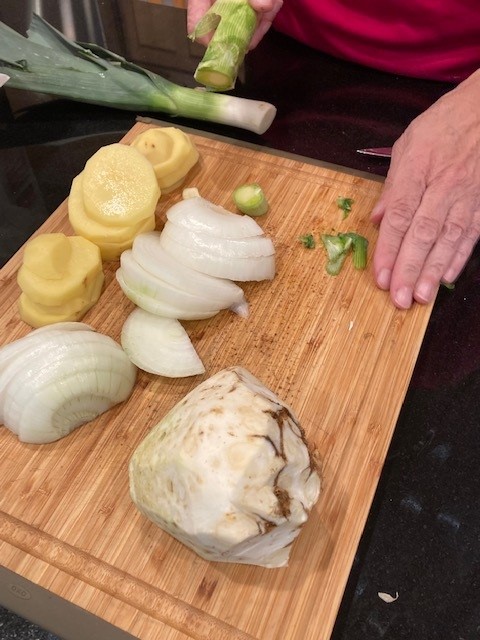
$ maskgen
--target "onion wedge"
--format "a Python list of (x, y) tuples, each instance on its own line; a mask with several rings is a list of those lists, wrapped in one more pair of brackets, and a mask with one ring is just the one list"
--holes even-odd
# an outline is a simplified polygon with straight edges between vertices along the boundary
[(153, 314), (169, 318), (187, 320), (195, 320), (208, 318), (212, 317), (218, 313), (219, 309), (214, 309), (202, 312), (182, 309), (155, 298), (141, 290), (133, 287), (125, 281), (122, 268), (119, 268), (116, 272), (116, 279), (125, 295), (137, 306)]
[(164, 250), (184, 265), (215, 277), (244, 282), (249, 281), (258, 281), (275, 278), (275, 255), (245, 258), (218, 256), (200, 249), (188, 248), (178, 242), (164, 229), (160, 237), (160, 243)]
[(205, 368), (190, 340), (187, 333), (178, 320), (154, 315), (138, 307), (128, 317), (123, 326), (121, 336), (121, 344), (126, 354), (135, 365), (146, 372), (167, 377), (175, 378), (186, 377), (203, 374), (205, 372)]
[(214, 237), (225, 239), (239, 239), (264, 235), (263, 231), (256, 221), (246, 215), (241, 215), (234, 213), (199, 196), (185, 199), (171, 206), (167, 211), (167, 220), (191, 232), (204, 233)]
[(182, 315), (178, 316), (179, 320), (185, 312), (197, 313), (201, 313), (214, 309), (218, 312), (222, 308), (206, 297), (197, 293), (191, 293), (174, 286), (157, 276), (152, 274), (141, 267), (134, 258), (131, 251), (127, 250), (122, 253), (120, 261), (120, 266), (123, 278), (128, 286), (172, 307), (179, 309)]
[(270, 256), (275, 254), (275, 249), (272, 240), (265, 235), (257, 236), (250, 238), (232, 239), (228, 238), (220, 238), (203, 233), (198, 233), (187, 230), (167, 220), (162, 231), (162, 235), (168, 235), (174, 240), (188, 249), (198, 250), (224, 258), (253, 258)]
[(37, 332), (35, 341), (28, 336), (16, 342), (20, 343), (24, 340), (28, 347), (17, 351), (17, 355), (2, 372), (2, 392), (0, 398), (0, 411), (3, 423), (24, 442), (40, 444), (54, 441), (65, 436), (84, 423), (89, 422), (108, 409), (128, 398), (133, 388), (137, 370), (119, 345), (109, 337), (89, 329), (69, 330), (44, 330)]
[(243, 290), (236, 284), (230, 280), (210, 276), (184, 265), (164, 250), (160, 244), (160, 232), (142, 233), (135, 238), (132, 248), (132, 255), (141, 267), (152, 274), (162, 279), (169, 284), (190, 293), (200, 294), (212, 302), (212, 307), (217, 306), (222, 309), (240, 305), (247, 305)]

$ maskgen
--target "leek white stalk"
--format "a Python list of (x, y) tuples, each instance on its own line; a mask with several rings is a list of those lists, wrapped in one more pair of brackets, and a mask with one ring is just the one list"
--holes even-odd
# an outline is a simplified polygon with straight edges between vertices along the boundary
[(130, 396), (135, 382), (137, 369), (117, 343), (108, 336), (93, 331), (91, 327), (78, 323), (79, 327), (73, 328), (73, 323), (61, 323), (56, 331), (54, 324), (47, 329), (39, 330), (3, 348), (11, 353), (2, 370), (0, 385), (0, 418), (4, 425), (17, 435), (21, 441), (36, 444), (52, 442), (65, 436), (81, 425), (91, 421), (104, 412)]
[(170, 115), (209, 121), (239, 127), (261, 134), (268, 129), (276, 115), (276, 108), (269, 103), (182, 87), (154, 73), (140, 67), (109, 51), (91, 44), (83, 47), (69, 40), (40, 17), (34, 13), (27, 39), (0, 21), (0, 71), (9, 75), (8, 87), (49, 94), (73, 100), (135, 111), (159, 111)]
[(151, 314), (138, 307), (129, 315), (122, 328), (121, 339), (122, 347), (132, 362), (142, 370), (154, 374), (174, 378), (187, 377), (201, 374), (205, 372), (205, 368), (193, 345), (187, 333), (178, 320)]
[(257, 24), (257, 15), (247, 0), (216, 0), (210, 8), (202, 17), (189, 37), (193, 40), (214, 32), (203, 57), (196, 70), (194, 76), (197, 81), (210, 89), (218, 91), (224, 91), (234, 88), (239, 68), (243, 61)]
[(207, 560), (261, 565), (269, 568), (286, 566), (292, 545), (320, 494), (320, 478), (304, 433), (293, 411), (249, 372), (240, 367), (232, 367), (219, 372), (199, 385), (177, 404), (149, 433), (136, 449), (129, 465), (130, 491), (133, 502), (146, 517)]

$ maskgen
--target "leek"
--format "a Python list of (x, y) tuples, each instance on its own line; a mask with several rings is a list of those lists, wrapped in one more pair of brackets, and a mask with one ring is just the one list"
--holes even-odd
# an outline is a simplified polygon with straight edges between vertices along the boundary
[(263, 190), (260, 185), (256, 183), (242, 185), (233, 191), (233, 200), (237, 208), (243, 213), (255, 217), (264, 215), (269, 210), (269, 205)]
[(96, 45), (83, 45), (70, 41), (40, 17), (34, 13), (27, 39), (0, 21), (0, 72), (9, 75), (8, 87), (49, 94), (76, 101), (114, 107), (118, 109), (163, 112), (170, 115), (209, 121), (246, 129), (261, 134), (268, 129), (276, 114), (276, 108), (269, 103), (230, 96), (180, 86), (121, 57)]
[(257, 16), (247, 0), (216, 0), (209, 10), (205, 13), (189, 36), (192, 40), (205, 36), (213, 31), (213, 35), (204, 55), (195, 72), (194, 77), (198, 82), (215, 91), (225, 91), (233, 88), (237, 77), (239, 68), (243, 61), (257, 24)]

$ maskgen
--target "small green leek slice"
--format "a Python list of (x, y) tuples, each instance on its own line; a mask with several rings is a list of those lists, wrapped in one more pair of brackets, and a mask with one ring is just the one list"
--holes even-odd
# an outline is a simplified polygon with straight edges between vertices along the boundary
[(305, 248), (310, 249), (314, 249), (316, 245), (316, 242), (314, 237), (312, 233), (308, 233), (310, 234), (305, 234), (299, 237), (299, 241)]
[(243, 213), (255, 217), (263, 215), (267, 212), (269, 207), (268, 202), (263, 190), (259, 184), (255, 183), (242, 185), (235, 189), (232, 197), (237, 208)]
[(239, 127), (261, 134), (268, 129), (276, 114), (276, 108), (269, 103), (180, 86), (121, 57), (96, 45), (82, 45), (69, 40), (40, 17), (34, 13), (27, 39), (0, 21), (0, 72), (9, 75), (8, 87), (53, 95), (76, 101), (108, 106), (124, 110), (162, 112), (170, 115), (209, 121)]
[(328, 259), (326, 267), (327, 272), (331, 275), (338, 275), (348, 254), (353, 250), (353, 264), (355, 269), (363, 269), (366, 267), (367, 259), (368, 240), (364, 237), (353, 232), (341, 233), (335, 235), (324, 234), (320, 237), (326, 250)]
[(257, 24), (257, 16), (247, 0), (216, 0), (209, 10), (202, 17), (189, 37), (193, 40), (214, 32), (203, 58), (197, 66), (194, 77), (199, 83), (214, 91), (224, 91), (234, 88), (239, 68), (243, 61)]
[(361, 270), (366, 268), (367, 260), (368, 241), (365, 237), (353, 232), (350, 232), (340, 235), (349, 239), (352, 241), (353, 257), (353, 264), (355, 269)]
[(343, 219), (347, 218), (352, 208), (352, 205), (355, 201), (351, 198), (344, 197), (340, 196), (342, 197), (338, 197), (336, 202), (338, 207), (343, 211)]

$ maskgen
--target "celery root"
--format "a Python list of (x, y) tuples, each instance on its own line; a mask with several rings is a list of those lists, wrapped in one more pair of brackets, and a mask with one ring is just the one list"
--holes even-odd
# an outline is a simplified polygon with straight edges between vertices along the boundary
[(204, 55), (195, 72), (194, 77), (199, 83), (214, 91), (224, 91), (234, 88), (239, 68), (245, 57), (257, 23), (257, 16), (247, 0), (217, 0), (200, 20), (193, 31), (189, 36), (192, 40), (214, 32)]

